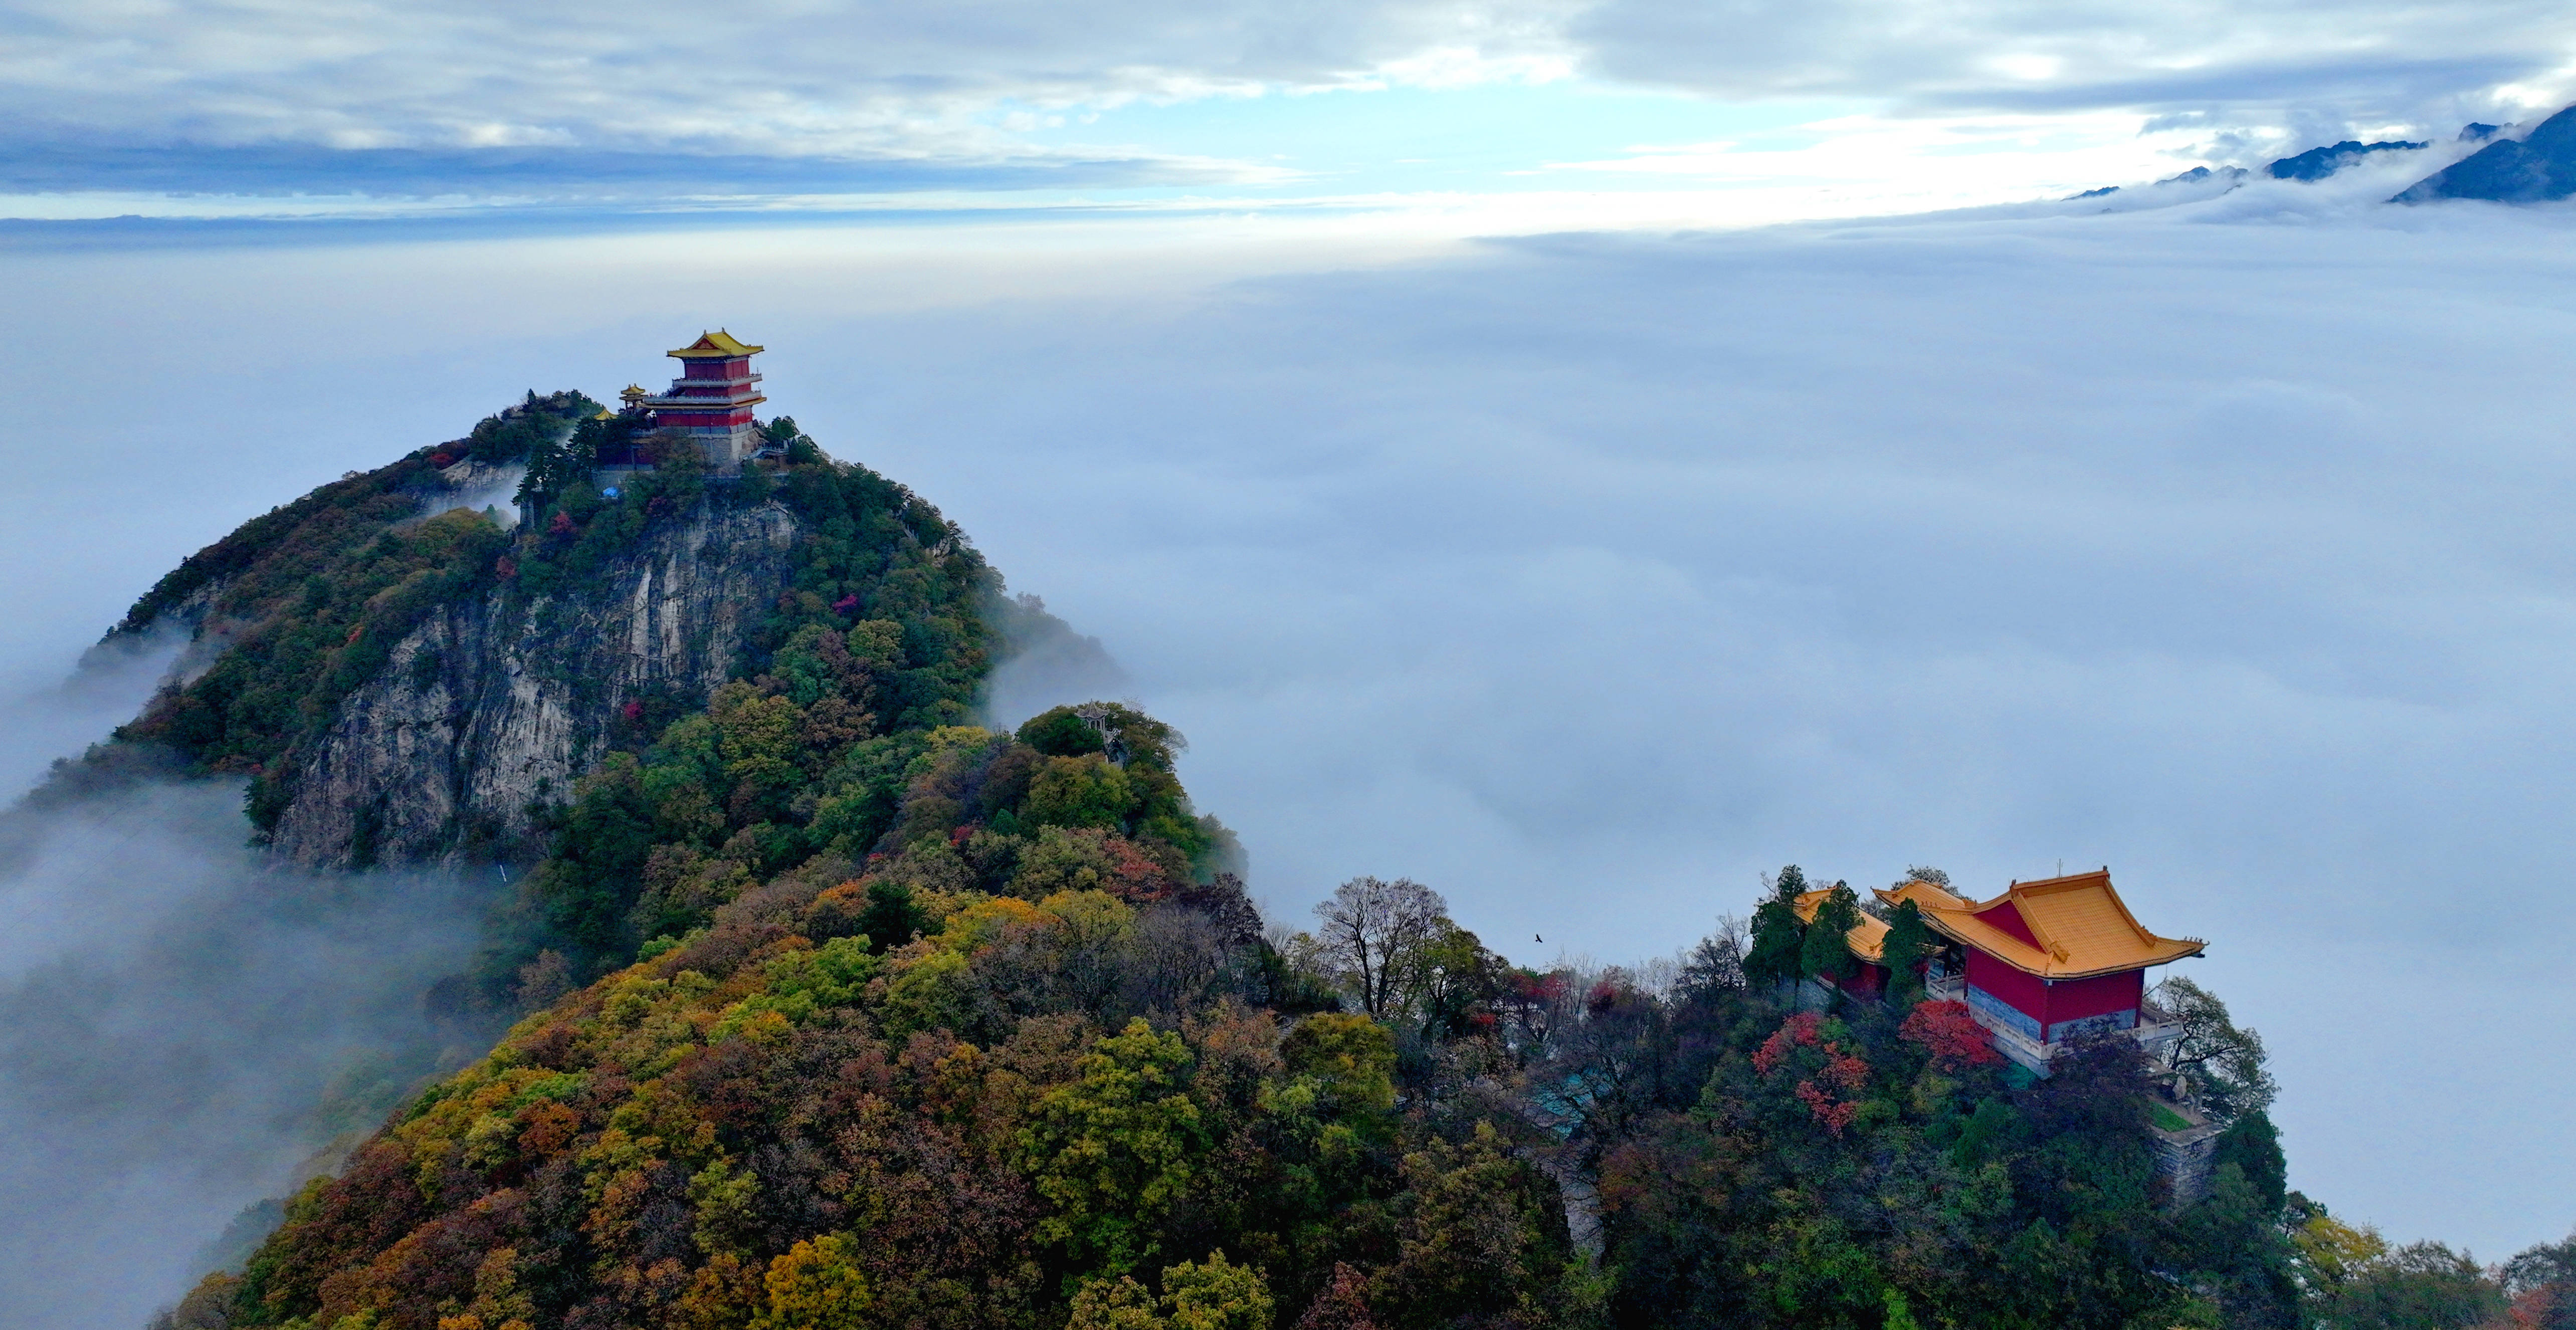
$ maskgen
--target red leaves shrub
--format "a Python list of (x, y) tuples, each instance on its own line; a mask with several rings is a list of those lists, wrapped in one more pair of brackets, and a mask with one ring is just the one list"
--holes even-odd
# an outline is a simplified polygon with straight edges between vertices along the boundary
[(1821, 1018), (1811, 1013), (1799, 1013), (1787, 1018), (1752, 1056), (1757, 1071), (1768, 1077), (1803, 1050), (1814, 1050), (1814, 1071), (1795, 1085), (1794, 1093), (1817, 1121), (1838, 1137), (1859, 1111), (1859, 1095), (1866, 1086), (1870, 1068), (1865, 1061), (1840, 1043), (1824, 1037)]
[(1838, 1102), (1812, 1082), (1801, 1082), (1796, 1088), (1797, 1095), (1819, 1122), (1838, 1137), (1858, 1111), (1859, 1103), (1847, 1101)]
[(1960, 1002), (1927, 1000), (1918, 1004), (1900, 1026), (1900, 1037), (1925, 1047), (1935, 1067), (1946, 1073), (1954, 1073), (1968, 1067), (1996, 1065), (2003, 1061), (1988, 1032), (1976, 1023), (1966, 1005)]
[(548, 523), (547, 534), (554, 537), (567, 537), (577, 533), (578, 527), (569, 514), (564, 512), (556, 512)]

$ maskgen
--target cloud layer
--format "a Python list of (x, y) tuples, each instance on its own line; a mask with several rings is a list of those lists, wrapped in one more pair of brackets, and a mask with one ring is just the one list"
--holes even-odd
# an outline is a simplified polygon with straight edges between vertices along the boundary
[(1257, 893), (1292, 922), (1343, 876), (1411, 874), (1447, 892), (1465, 923), (1520, 960), (1665, 953), (1752, 900), (1757, 872), (1787, 862), (1866, 885), (1928, 860), (1972, 888), (2107, 862), (2149, 926), (2215, 940), (2194, 969), (2275, 1047), (2295, 1183), (2345, 1214), (2498, 1255), (2565, 1231), (2576, 1178), (2554, 1139), (2570, 1092), (2571, 935), (2556, 883), (2576, 844), (2560, 787), (2576, 728), (2576, 556), (2561, 509), (2576, 472), (2555, 424), (2576, 412), (2563, 361), (2576, 285), (2566, 210), (2365, 206), (2328, 188), (2272, 182), (2175, 209), (1800, 226), (1724, 236), (1530, 239), (1397, 263), (1353, 239), (1310, 248), (1236, 226), (765, 233), (452, 244), (0, 256), (0, 273), (53, 338), (24, 362), (65, 394), (35, 405), (11, 466), (45, 501), (11, 509), (0, 552), (29, 594), (83, 598), (9, 624), (14, 659), (61, 658), (177, 556), (309, 483), (444, 436), (528, 387), (613, 390), (701, 322), (758, 338), (772, 401), (830, 447), (916, 486), (964, 524), (1001, 569), (1117, 657), (1139, 699), (1188, 733), (1191, 789), (1245, 838)]
[(298, 1165), (341, 1133), (370, 1130), (437, 1051), (419, 1004), (424, 987), (470, 955), (473, 916), (452, 882), (398, 874), (332, 883), (275, 871), (243, 850), (237, 786), (144, 788), (71, 806), (0, 814), (0, 912), (9, 924), (0, 948), (0, 1136), (0, 1295), (9, 1325), (131, 1330), (202, 1276), (197, 1254), (248, 1204), (292, 1190)]
[(1009, 104), (1040, 106), (1347, 81), (1454, 50), (1504, 58), (1546, 43), (1545, 0), (1332, 0), (1289, 8), (1240, 1), (1078, 0), (1077, 4), (1006, 0), (927, 6), (880, 2), (713, 6), (654, 0), (620, 6), (482, 1), (427, 7), (340, 0), (298, 6), (251, 6), (215, 0), (114, 4), (18, 0), (0, 14), (13, 38), (0, 62), (8, 113), (26, 135), (246, 144), (280, 141), (347, 147), (565, 146), (815, 153), (977, 151), (996, 141), (974, 118)]
[(2492, 108), (2500, 86), (2563, 78), (2576, 53), (2576, 23), (2561, 5), (2510, 3), (2460, 11), (2397, 2), (2319, 3), (2314, 0), (2165, 4), (2112, 0), (2073, 4), (2010, 0), (1933, 7), (1893, 0), (1731, 0), (1713, 4), (1666, 0), (1603, 0), (1572, 22), (1568, 35), (1604, 75), (1733, 96), (1830, 93), (1893, 97), (1902, 105), (1925, 111), (2063, 111), (2118, 108), (2223, 119), (2252, 113), (2312, 120), (2319, 131), (2378, 120), (2452, 122)]

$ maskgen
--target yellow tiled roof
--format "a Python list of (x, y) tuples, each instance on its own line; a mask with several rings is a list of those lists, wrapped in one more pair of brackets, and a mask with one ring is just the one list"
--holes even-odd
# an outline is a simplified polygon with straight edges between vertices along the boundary
[(665, 353), (670, 356), (684, 359), (729, 358), (759, 353), (764, 347), (742, 343), (720, 328), (713, 333), (702, 333), (700, 338), (689, 346)]
[(1944, 887), (1937, 884), (1920, 880), (1910, 880), (1892, 889), (1877, 889), (1873, 894), (1882, 902), (1891, 907), (1907, 900), (1915, 901), (1919, 910), (1927, 912), (1937, 908), (1964, 908), (1968, 903)]
[[(1885, 903), (1912, 898), (1932, 929), (2032, 975), (2050, 979), (2084, 978), (2159, 965), (2203, 953), (2207, 944), (2199, 939), (2168, 939), (2149, 932), (2136, 922), (2112, 885), (2106, 869), (2010, 886), (2005, 893), (1983, 903), (1970, 903), (1930, 883), (1911, 882), (1874, 893)], [(2038, 945), (2026, 941), (1986, 918), (2009, 903)]]
[[(1890, 928), (1885, 922), (1863, 912), (1858, 923), (1845, 933), (1846, 943), (1854, 955), (1865, 961), (1882, 963), (1884, 940)], [(1829, 893), (1829, 889), (1818, 889), (1801, 894), (1793, 905), (1801, 924), (1811, 924), (1818, 909)]]

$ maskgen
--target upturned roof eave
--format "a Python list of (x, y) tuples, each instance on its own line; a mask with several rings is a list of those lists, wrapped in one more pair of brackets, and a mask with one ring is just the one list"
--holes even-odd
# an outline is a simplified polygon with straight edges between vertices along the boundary
[(1952, 940), (1973, 948), (2018, 971), (2047, 980), (2077, 980), (2147, 969), (2203, 955), (2208, 943), (2181, 939), (2156, 939), (2160, 943), (2181, 949), (2138, 962), (2078, 968), (2045, 962), (2035, 964), (2012, 953), (2038, 950), (1980, 922), (1981, 936), (1964, 931), (1936, 910), (1920, 911), (1927, 926)]

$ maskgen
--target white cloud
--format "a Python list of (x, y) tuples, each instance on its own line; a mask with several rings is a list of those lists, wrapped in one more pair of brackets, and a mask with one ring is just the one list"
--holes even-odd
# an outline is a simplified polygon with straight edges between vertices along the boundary
[(660, 0), (614, 6), (483, 1), (431, 6), (340, 0), (277, 6), (197, 0), (142, 6), (20, 1), (0, 13), (11, 40), (0, 48), (0, 108), (23, 129), (92, 138), (226, 143), (307, 142), (346, 148), (552, 145), (802, 153), (990, 154), (1008, 145), (976, 118), (1006, 100), (1047, 106), (1203, 95), (1235, 88), (1345, 84), (1403, 66), (1457, 80), (1491, 59), (1514, 69), (1552, 41), (1547, 0), (1331, 0), (1299, 7), (1186, 0), (1000, 0), (932, 5), (874, 2), (711, 6)]
[(2150, 2), (2146, 0), (1996, 0), (1933, 6), (1901, 0), (1602, 0), (1569, 28), (1594, 74), (1735, 97), (1824, 93), (1882, 97), (1921, 110), (2057, 111), (2120, 108), (2192, 116), (2222, 127), (2289, 118), (2292, 137), (2325, 135), (2377, 118), (2456, 129), (2465, 119), (2556, 108), (2576, 89), (2576, 18), (2563, 6), (2527, 0), (2471, 7), (2304, 0)]
[(657, 0), (611, 7), (565, 1), (412, 5), (346, 0), (287, 5), (211, 0), (100, 4), (62, 0), (6, 0), (0, 8), (0, 150), (47, 144), (77, 153), (121, 145), (746, 154), (898, 161), (1058, 160), (1021, 142), (1030, 115), (1283, 89), (1451, 86), (1583, 76), (1736, 99), (1819, 94), (1880, 100), (1907, 114), (2010, 113), (2039, 117), (2118, 111), (2196, 133), (2210, 147), (2301, 148), (2370, 124), (2449, 133), (2468, 118), (2516, 118), (2576, 95), (2576, 16), (2534, 0), (2476, 7), (2268, 0), (2261, 3), (1995, 0), (1935, 7), (1884, 0), (1336, 0), (1290, 7), (1237, 0), (996, 0), (928, 5), (875, 0), (712, 6)]

